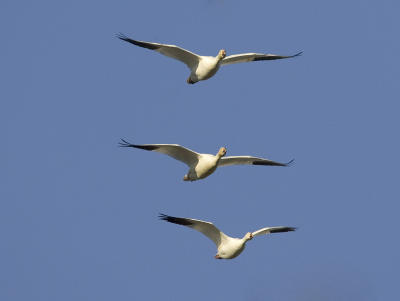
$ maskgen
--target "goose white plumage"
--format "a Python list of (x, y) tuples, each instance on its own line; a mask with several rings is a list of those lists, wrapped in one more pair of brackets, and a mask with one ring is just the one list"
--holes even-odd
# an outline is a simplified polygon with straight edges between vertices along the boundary
[(224, 157), (227, 151), (225, 147), (221, 147), (216, 155), (198, 153), (177, 144), (152, 144), (138, 145), (132, 144), (121, 138), (120, 147), (129, 147), (141, 149), (149, 151), (154, 151), (165, 154), (188, 165), (189, 169), (188, 173), (183, 178), (184, 181), (194, 181), (205, 178), (212, 174), (219, 166), (240, 165), (258, 165), (281, 166), (288, 166), (294, 161), (292, 160), (287, 163), (282, 163), (262, 158), (247, 156), (232, 156)]
[(252, 239), (254, 236), (275, 233), (295, 231), (297, 228), (284, 226), (272, 227), (266, 227), (253, 232), (249, 232), (242, 238), (237, 238), (229, 237), (217, 228), (213, 223), (196, 219), (184, 218), (169, 216), (164, 214), (160, 214), (160, 219), (168, 222), (186, 226), (199, 231), (213, 241), (217, 248), (217, 253), (215, 256), (216, 259), (232, 259), (241, 254), (245, 247), (247, 241)]
[(225, 65), (246, 62), (268, 60), (284, 59), (296, 57), (302, 54), (302, 51), (294, 55), (286, 56), (272, 54), (254, 53), (245, 53), (226, 56), (226, 52), (223, 48), (219, 51), (216, 57), (210, 56), (201, 56), (189, 51), (175, 45), (171, 45), (149, 42), (134, 40), (120, 33), (117, 37), (122, 40), (141, 47), (156, 51), (164, 55), (182, 62), (185, 63), (191, 72), (187, 82), (189, 84), (193, 84), (199, 81), (205, 80), (215, 75), (221, 65)]

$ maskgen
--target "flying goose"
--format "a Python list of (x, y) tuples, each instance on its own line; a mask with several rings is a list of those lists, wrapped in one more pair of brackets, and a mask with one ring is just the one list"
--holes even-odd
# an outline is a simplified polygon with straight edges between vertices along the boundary
[(120, 140), (123, 141), (118, 144), (122, 147), (128, 147), (137, 148), (149, 151), (154, 151), (165, 154), (188, 165), (189, 169), (188, 173), (183, 178), (184, 181), (194, 181), (205, 178), (213, 173), (219, 166), (240, 165), (259, 165), (282, 166), (289, 166), (293, 161), (293, 159), (287, 163), (282, 163), (273, 161), (266, 159), (249, 156), (232, 156), (224, 157), (227, 151), (225, 147), (221, 147), (216, 155), (206, 154), (200, 154), (177, 144), (152, 144), (138, 145), (132, 144), (123, 139)]
[(154, 50), (166, 56), (179, 60), (187, 65), (191, 72), (190, 76), (187, 80), (187, 84), (193, 84), (199, 81), (205, 80), (215, 75), (221, 65), (225, 65), (246, 62), (267, 60), (271, 60), (291, 58), (301, 55), (302, 52), (289, 56), (284, 56), (272, 54), (254, 53), (246, 53), (226, 56), (226, 51), (223, 49), (219, 51), (216, 57), (210, 56), (201, 56), (189, 51), (175, 45), (171, 45), (134, 40), (122, 34), (117, 35), (117, 37), (122, 40), (147, 49)]
[(232, 259), (241, 254), (245, 247), (247, 241), (252, 239), (254, 236), (275, 233), (294, 231), (296, 230), (296, 228), (283, 226), (273, 227), (266, 227), (253, 232), (247, 232), (243, 238), (237, 238), (229, 237), (217, 228), (213, 223), (205, 221), (187, 218), (182, 218), (170, 216), (160, 213), (159, 218), (168, 222), (186, 226), (194, 229), (202, 233), (214, 242), (217, 247), (217, 253), (214, 258), (219, 259)]

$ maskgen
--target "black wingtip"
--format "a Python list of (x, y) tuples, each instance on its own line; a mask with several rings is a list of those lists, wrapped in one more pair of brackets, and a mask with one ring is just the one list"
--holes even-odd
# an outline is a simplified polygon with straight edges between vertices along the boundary
[(168, 216), (168, 215), (161, 213), (159, 213), (159, 217), (158, 215), (159, 219), (163, 220), (167, 220)]
[(274, 166), (281, 166), (285, 167), (293, 165), (294, 159), (293, 159), (286, 163), (283, 163), (271, 161), (255, 161), (251, 164), (255, 165), (259, 165)]
[(301, 56), (303, 53), (303, 51), (299, 52), (296, 54), (291, 57), (294, 57)]
[(290, 166), (294, 165), (294, 160), (296, 159), (293, 159), (289, 161), (290, 162), (285, 163), (285, 166), (289, 167)]
[(295, 231), (298, 229), (295, 227), (281, 227), (283, 228), (273, 229), (269, 232), (272, 233), (277, 233), (288, 232)]
[(172, 223), (178, 224), (180, 225), (189, 226), (193, 224), (188, 220), (184, 218), (175, 217), (160, 213), (159, 215), (159, 219)]
[(121, 138), (120, 138), (122, 142), (119, 142), (119, 146), (122, 147), (132, 147), (132, 144), (131, 144), (125, 140)]
[(119, 32), (120, 33), (116, 34), (116, 37), (127, 42), (129, 42), (129, 38), (125, 35), (123, 33)]
[(121, 33), (119, 33), (115, 36), (118, 38), (122, 40), (140, 47), (146, 48), (151, 50), (155, 50), (159, 48), (161, 46), (155, 45), (152, 43), (144, 42), (132, 39)]
[(160, 147), (153, 145), (138, 145), (132, 144), (121, 138), (121, 141), (123, 142), (119, 142), (119, 146), (122, 147), (129, 147), (141, 149), (151, 151), (158, 149)]

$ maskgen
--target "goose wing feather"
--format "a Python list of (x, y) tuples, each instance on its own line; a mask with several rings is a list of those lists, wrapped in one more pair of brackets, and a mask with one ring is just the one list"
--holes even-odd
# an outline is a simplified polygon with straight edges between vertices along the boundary
[(295, 227), (279, 226), (276, 227), (266, 227), (253, 232), (252, 235), (255, 236), (269, 234), (273, 233), (277, 233), (295, 231), (296, 229)]
[(118, 144), (122, 147), (129, 147), (147, 150), (150, 151), (154, 151), (165, 154), (188, 165), (189, 167), (194, 165), (198, 162), (199, 154), (189, 149), (177, 144), (150, 144), (140, 145), (132, 144), (123, 139), (120, 140), (123, 141)]
[(281, 166), (288, 166), (295, 160), (292, 160), (286, 163), (282, 163), (262, 158), (255, 157), (251, 156), (228, 156), (220, 159), (218, 165), (219, 166), (241, 165), (260, 165)]
[(247, 53), (232, 55), (226, 57), (221, 61), (221, 65), (225, 65), (239, 63), (255, 61), (268, 60), (273, 60), (291, 58), (302, 55), (302, 52), (297, 53), (297, 54), (289, 56), (284, 56), (272, 54), (252, 53)]
[(170, 216), (163, 214), (159, 214), (159, 218), (168, 222), (186, 226), (196, 230), (200, 232), (214, 242), (217, 247), (228, 237), (216, 227), (213, 223), (205, 221), (187, 218), (183, 218)]
[(200, 59), (200, 56), (187, 50), (182, 48), (175, 45), (172, 45), (157, 43), (141, 41), (132, 39), (120, 33), (117, 37), (122, 40), (128, 42), (137, 46), (145, 48), (156, 51), (164, 55), (169, 57), (180, 61), (186, 64), (190, 70), (191, 69), (194, 68), (198, 63)]

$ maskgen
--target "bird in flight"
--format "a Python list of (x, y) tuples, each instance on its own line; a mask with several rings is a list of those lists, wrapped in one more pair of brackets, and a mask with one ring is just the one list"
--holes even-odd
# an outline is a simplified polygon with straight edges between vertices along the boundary
[(240, 165), (258, 165), (281, 166), (288, 166), (294, 161), (292, 160), (287, 163), (282, 163), (262, 158), (250, 156), (229, 156), (225, 157), (227, 150), (225, 147), (221, 147), (216, 155), (208, 154), (200, 154), (177, 144), (150, 144), (140, 145), (132, 144), (121, 138), (120, 147), (129, 147), (162, 153), (167, 155), (186, 164), (190, 169), (183, 179), (185, 181), (194, 181), (205, 178), (212, 174), (219, 166)]
[(215, 57), (211, 56), (201, 56), (192, 52), (175, 45), (169, 45), (165, 44), (141, 41), (132, 39), (122, 34), (117, 35), (117, 37), (122, 40), (141, 47), (156, 51), (164, 55), (182, 62), (185, 63), (190, 70), (190, 75), (187, 80), (187, 84), (193, 84), (199, 81), (206, 80), (216, 74), (221, 65), (225, 65), (245, 62), (269, 60), (285, 59), (300, 56), (302, 52), (293, 55), (285, 56), (272, 54), (256, 53), (245, 53), (226, 56), (226, 51), (222, 48)]
[(159, 218), (168, 222), (186, 226), (199, 231), (213, 241), (217, 248), (217, 253), (214, 258), (219, 259), (232, 259), (241, 254), (245, 247), (247, 241), (251, 240), (255, 236), (276, 233), (295, 231), (297, 228), (284, 226), (270, 227), (266, 227), (255, 231), (246, 233), (243, 238), (235, 238), (228, 236), (218, 229), (213, 223), (196, 219), (184, 218), (170, 216), (160, 213)]

